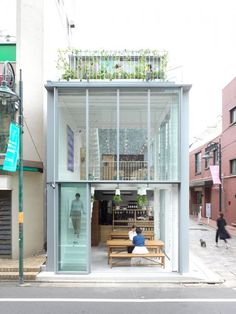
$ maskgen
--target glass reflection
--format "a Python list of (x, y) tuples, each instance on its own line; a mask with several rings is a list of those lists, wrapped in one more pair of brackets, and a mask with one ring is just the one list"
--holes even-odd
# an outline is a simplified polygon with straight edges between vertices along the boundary
[(150, 100), (150, 117), (151, 121), (150, 132), (150, 180), (178, 180), (178, 175), (179, 171), (178, 166), (178, 158), (179, 122), (179, 95), (177, 90), (168, 90), (168, 92), (151, 91)]
[(87, 222), (88, 216), (87, 201), (87, 190), (85, 184), (62, 184), (60, 189), (59, 210), (59, 214), (58, 221), (59, 219), (58, 256), (58, 271), (72, 271), (87, 272), (88, 258), (88, 241)]
[(121, 180), (148, 180), (148, 149), (147, 126), (147, 91), (134, 90), (136, 91), (120, 91), (120, 119), (119, 142), (119, 176)]
[(117, 163), (116, 165), (117, 126), (117, 110), (116, 106), (117, 100), (117, 94), (115, 90), (99, 90), (94, 91), (92, 89), (89, 93), (89, 180), (115, 180), (117, 177), (116, 172)]

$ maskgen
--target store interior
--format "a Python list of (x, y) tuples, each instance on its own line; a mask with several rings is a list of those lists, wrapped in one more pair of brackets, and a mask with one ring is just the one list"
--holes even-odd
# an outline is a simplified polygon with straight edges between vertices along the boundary
[[(140, 206), (138, 201), (139, 199), (138, 189), (130, 189), (120, 190), (118, 187), (114, 190), (95, 190), (94, 194), (91, 227), (91, 244), (93, 247), (98, 246), (110, 239), (110, 233), (116, 230), (129, 231), (133, 225), (141, 227), (143, 231), (147, 230), (154, 231), (154, 195), (153, 190), (149, 190), (145, 189), (145, 196), (146, 202)], [(115, 201), (116, 195), (120, 195), (120, 201), (118, 205)]]

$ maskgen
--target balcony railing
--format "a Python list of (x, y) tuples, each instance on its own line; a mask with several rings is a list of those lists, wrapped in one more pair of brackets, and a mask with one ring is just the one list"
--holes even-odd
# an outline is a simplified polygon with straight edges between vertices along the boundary
[(68, 80), (72, 79), (87, 80), (107, 80), (124, 79), (153, 80), (166, 80), (167, 58), (167, 52), (163, 52), (155, 50), (147, 50), (129, 51), (125, 50), (121, 51), (85, 51), (74, 49), (68, 49), (64, 50), (59, 50), (57, 67), (62, 71), (62, 78)]
[[(148, 164), (146, 161), (120, 161), (119, 164), (119, 179), (122, 180), (147, 180), (148, 172), (147, 170)], [(116, 180), (118, 179), (117, 170), (117, 163), (116, 161), (112, 162), (102, 161), (101, 164), (100, 171), (99, 170), (94, 167), (90, 167), (90, 174), (92, 174), (88, 177), (91, 179), (98, 180), (100, 179), (105, 180)], [(92, 175), (94, 173), (98, 173), (100, 172), (101, 176), (101, 178), (97, 178)]]

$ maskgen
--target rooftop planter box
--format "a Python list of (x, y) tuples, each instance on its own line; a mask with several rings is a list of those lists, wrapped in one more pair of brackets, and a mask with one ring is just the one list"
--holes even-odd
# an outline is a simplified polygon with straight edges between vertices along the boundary
[(62, 72), (62, 79), (68, 80), (72, 79), (87, 80), (109, 80), (122, 79), (153, 80), (166, 80), (167, 56), (168, 58), (167, 52), (161, 52), (156, 50), (120, 51), (88, 51), (90, 50), (85, 51), (74, 49), (67, 49), (65, 50), (59, 50), (57, 66)]

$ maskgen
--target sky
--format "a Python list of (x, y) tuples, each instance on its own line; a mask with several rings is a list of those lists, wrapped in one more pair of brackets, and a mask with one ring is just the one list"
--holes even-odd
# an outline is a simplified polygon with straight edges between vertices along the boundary
[[(193, 136), (198, 137), (206, 127), (215, 125), (221, 113), (222, 95), (222, 90), (236, 75), (236, 42), (235, 38), (236, 22), (236, 0), (230, 0), (146, 0), (67, 0), (76, 5), (76, 9), (70, 10), (70, 15), (76, 26), (73, 37), (73, 45), (81, 49), (139, 49), (146, 48), (164, 50), (168, 51), (169, 57), (169, 69), (177, 67), (178, 78), (182, 78), (183, 83), (192, 84), (192, 88), (190, 92), (190, 143)], [(0, 17), (0, 30), (7, 29), (14, 32), (14, 25), (4, 10), (4, 6), (10, 7), (16, 0), (0, 0), (1, 4)], [(176, 73), (170, 69), (169, 73)]]

